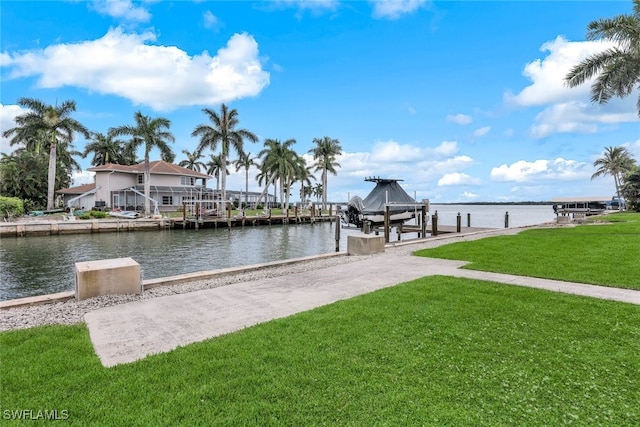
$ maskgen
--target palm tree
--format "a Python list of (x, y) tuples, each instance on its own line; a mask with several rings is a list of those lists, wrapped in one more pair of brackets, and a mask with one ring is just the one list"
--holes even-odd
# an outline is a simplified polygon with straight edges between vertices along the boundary
[(322, 138), (314, 138), (313, 142), (317, 145), (308, 152), (312, 153), (315, 161), (315, 171), (322, 171), (321, 177), (323, 194), (322, 192), (322, 209), (326, 211), (327, 197), (327, 184), (328, 172), (330, 172), (334, 175), (337, 175), (336, 167), (340, 167), (340, 164), (336, 162), (336, 157), (342, 154), (342, 148), (339, 141), (326, 136)]
[(159, 148), (162, 158), (171, 157), (173, 153), (168, 143), (176, 140), (169, 130), (170, 126), (170, 120), (164, 117), (152, 118), (143, 114), (139, 111), (134, 114), (135, 126), (127, 125), (111, 129), (110, 133), (115, 136), (130, 135), (132, 138), (128, 145), (130, 150), (135, 152), (139, 146), (144, 145), (144, 165), (145, 169), (144, 176), (145, 215), (150, 215), (150, 170), (149, 157), (150, 151), (154, 148)]
[(303, 157), (299, 155), (299, 160), (297, 180), (301, 182), (300, 197), (302, 203), (306, 202), (306, 197), (311, 195), (312, 191), (312, 184), (311, 179), (316, 180), (315, 176), (311, 172), (312, 166), (307, 166), (305, 161)]
[(289, 190), (292, 183), (297, 175), (299, 163), (297, 154), (290, 147), (297, 142), (295, 139), (290, 139), (283, 142), (273, 139), (267, 139), (264, 143), (264, 149), (257, 155), (262, 159), (262, 167), (263, 171), (267, 171), (272, 180), (278, 180), (280, 184), (280, 198), (283, 211), (286, 215), (289, 203)]
[[(221, 155), (216, 155), (210, 154), (210, 161), (206, 164), (207, 168), (207, 174), (216, 177), (216, 198), (219, 194), (220, 182), (220, 175), (229, 175), (230, 173), (227, 168), (223, 168)], [(220, 173), (224, 170), (225, 172), (224, 174)]]
[[(632, 156), (626, 148), (622, 147), (605, 147), (604, 156), (594, 161), (593, 166), (598, 168), (591, 178), (592, 179), (600, 176), (609, 175), (614, 177), (616, 191), (619, 201), (620, 199), (620, 190), (623, 180), (623, 174), (633, 169), (635, 163)], [(622, 210), (622, 203), (619, 203), (619, 209)]]
[[(232, 148), (238, 153), (244, 152), (244, 139), (248, 140), (255, 143), (258, 139), (256, 135), (245, 129), (235, 129), (239, 122), (237, 110), (233, 109), (229, 110), (225, 104), (221, 104), (221, 108), (220, 115), (208, 108), (201, 110), (206, 114), (213, 125), (203, 124), (198, 125), (192, 133), (192, 136), (200, 136), (200, 143), (197, 149), (200, 153), (203, 149), (208, 148), (215, 151), (218, 145), (221, 144), (221, 169), (226, 170), (227, 160), (230, 148)], [(226, 175), (222, 173), (221, 187), (222, 195), (222, 199), (226, 201)]]
[(256, 158), (252, 158), (251, 153), (247, 153), (241, 152), (243, 153), (239, 153), (239, 159), (235, 160), (234, 162), (236, 169), (236, 173), (241, 169), (245, 169), (245, 206), (248, 206), (248, 194), (249, 170), (251, 166), (258, 166), (258, 163), (255, 162)]
[[(640, 81), (640, 48), (640, 0), (633, 0), (633, 15), (619, 15), (612, 18), (605, 18), (588, 23), (586, 38), (590, 40), (608, 40), (613, 42), (617, 45), (598, 53), (590, 56), (572, 68), (565, 78), (565, 83), (570, 87), (575, 87), (580, 85), (594, 77), (597, 77), (591, 87), (592, 101), (603, 105), (614, 96), (622, 98), (630, 94)], [(640, 96), (636, 103), (637, 109), (640, 116)]]
[(89, 132), (85, 126), (71, 117), (71, 113), (76, 111), (76, 101), (64, 101), (61, 105), (51, 106), (33, 98), (20, 98), (17, 103), (21, 106), (30, 109), (26, 113), (15, 118), (15, 123), (19, 125), (2, 133), (4, 137), (14, 136), (26, 143), (28, 137), (32, 143), (34, 138), (46, 138), (38, 146), (49, 145), (49, 161), (47, 177), (47, 209), (53, 209), (56, 184), (57, 149), (59, 143), (65, 144), (62, 148), (72, 147), (73, 136), (76, 132), (82, 134), (85, 138), (89, 138)]
[(187, 158), (179, 163), (179, 166), (192, 170), (199, 172), (207, 167), (204, 162), (200, 161), (202, 157), (201, 153), (196, 150), (192, 153), (185, 149), (183, 149), (182, 152)]
[(92, 141), (86, 145), (82, 155), (85, 159), (90, 153), (94, 154), (91, 163), (94, 166), (104, 165), (110, 163), (121, 164), (124, 157), (123, 154), (124, 142), (115, 138), (114, 135), (109, 134), (105, 135), (98, 132), (92, 132), (91, 137)]

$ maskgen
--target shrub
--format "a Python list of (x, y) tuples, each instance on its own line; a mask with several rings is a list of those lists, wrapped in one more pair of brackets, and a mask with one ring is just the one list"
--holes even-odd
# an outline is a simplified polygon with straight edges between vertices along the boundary
[(264, 208), (265, 207), (261, 204), (258, 204), (256, 207), (257, 210), (263, 210)]
[(78, 218), (83, 220), (87, 220), (91, 219), (91, 217), (90, 213), (86, 212), (85, 212), (78, 216)]
[(91, 211), (90, 214), (90, 216), (97, 219), (104, 218), (106, 217), (106, 212), (98, 211)]
[(0, 214), (3, 218), (7, 218), (13, 216), (20, 216), (24, 214), (24, 205), (21, 199), (14, 197), (6, 197), (0, 196)]

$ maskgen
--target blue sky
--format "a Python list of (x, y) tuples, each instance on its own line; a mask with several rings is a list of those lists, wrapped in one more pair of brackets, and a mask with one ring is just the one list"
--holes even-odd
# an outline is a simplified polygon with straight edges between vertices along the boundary
[[(329, 199), (341, 202), (354, 195), (366, 196), (373, 186), (363, 180), (367, 175), (402, 179), (407, 193), (436, 202), (548, 200), (565, 196), (614, 195), (614, 180), (608, 177), (591, 180), (594, 159), (600, 157), (605, 146), (625, 145), (639, 160), (638, 118), (635, 108), (636, 95), (601, 106), (590, 103), (589, 85), (568, 90), (562, 83), (568, 69), (583, 58), (606, 47), (603, 43), (585, 41), (585, 27), (591, 20), (632, 12), (631, 1), (508, 2), (399, 0), (395, 1), (156, 1), (1, 1), (1, 74), (0, 115), (2, 131), (13, 126), (13, 117), (21, 113), (15, 102), (21, 97), (34, 97), (51, 104), (69, 99), (78, 102), (75, 117), (93, 131), (105, 132), (111, 127), (133, 123), (134, 112), (170, 118), (177, 162), (184, 159), (183, 148), (193, 152), (199, 141), (189, 135), (196, 125), (207, 122), (202, 107), (218, 109), (222, 101), (239, 112), (240, 125), (258, 134), (260, 141), (245, 148), (255, 155), (261, 150), (264, 139), (296, 139), (295, 151), (304, 155), (312, 146), (313, 138), (327, 136), (339, 139), (343, 148), (338, 175), (329, 177)], [(244, 174), (231, 168), (227, 188), (244, 188)], [(76, 185), (92, 179), (86, 173), (75, 178)], [(82, 152), (86, 141), (77, 138), (74, 146)], [(12, 149), (3, 138), (0, 148), (5, 154)], [(84, 169), (90, 166), (90, 158), (79, 160)], [(258, 191), (257, 182), (251, 178), (250, 189)]]

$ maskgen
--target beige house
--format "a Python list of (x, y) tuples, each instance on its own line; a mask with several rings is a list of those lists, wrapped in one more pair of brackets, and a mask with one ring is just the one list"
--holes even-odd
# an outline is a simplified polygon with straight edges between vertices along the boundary
[[(144, 162), (136, 165), (107, 164), (86, 169), (95, 173), (94, 183), (56, 191), (62, 199), (65, 207), (70, 205), (75, 209), (91, 210), (93, 208), (144, 211), (145, 200), (144, 195)], [(195, 210), (197, 203), (203, 209), (216, 209), (216, 202), (220, 202), (220, 192), (207, 187), (207, 181), (211, 176), (163, 161), (151, 161), (150, 166), (150, 198), (156, 202), (160, 212), (165, 212), (182, 210), (184, 202), (190, 212)], [(246, 196), (250, 204), (256, 201), (260, 193), (251, 192), (247, 195), (243, 192), (227, 190), (227, 199), (236, 203), (244, 202)], [(268, 195), (265, 202), (275, 203), (275, 195)], [(152, 201), (151, 206), (153, 211), (154, 204)]]
[[(89, 171), (95, 172), (94, 183), (73, 188), (57, 191), (63, 198), (66, 207), (71, 202), (71, 207), (88, 209), (97, 208), (143, 211), (145, 203), (144, 192), (144, 162), (136, 165), (127, 165), (109, 164), (88, 168)], [(150, 198), (156, 203), (160, 212), (175, 211), (182, 208), (185, 202), (190, 210), (195, 207), (196, 203), (200, 204), (202, 209), (212, 209), (214, 204), (214, 190), (206, 187), (207, 180), (212, 178), (211, 176), (163, 161), (151, 161), (150, 166)]]

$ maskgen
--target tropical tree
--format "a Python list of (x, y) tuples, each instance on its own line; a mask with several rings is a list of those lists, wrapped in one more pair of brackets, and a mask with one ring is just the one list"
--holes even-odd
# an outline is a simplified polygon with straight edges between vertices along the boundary
[[(206, 164), (207, 168), (207, 174), (216, 177), (216, 195), (220, 194), (219, 193), (220, 185), (220, 175), (230, 175), (228, 168), (223, 168), (221, 155), (216, 155), (210, 154), (210, 161)], [(224, 174), (222, 173), (223, 169), (225, 172)]]
[(631, 209), (640, 212), (640, 167), (636, 166), (624, 176), (624, 183), (621, 189), (621, 193), (622, 193), (625, 199), (628, 209)]
[(123, 161), (125, 160), (124, 149), (125, 144), (122, 140), (115, 139), (114, 135), (109, 134), (105, 135), (103, 133), (95, 132), (91, 132), (91, 142), (86, 145), (82, 155), (85, 159), (89, 154), (93, 153), (93, 157), (90, 163), (94, 166), (104, 165), (109, 163), (118, 164), (127, 164)]
[(48, 105), (41, 101), (33, 98), (20, 98), (17, 104), (30, 110), (14, 119), (17, 126), (2, 133), (4, 137), (13, 137), (11, 142), (22, 142), (26, 145), (34, 144), (39, 147), (48, 146), (49, 154), (47, 177), (47, 209), (54, 209), (54, 196), (56, 188), (56, 168), (58, 164), (57, 153), (58, 145), (61, 144), (61, 149), (71, 149), (75, 132), (79, 133), (88, 139), (90, 135), (85, 126), (70, 116), (76, 109), (76, 102), (67, 100), (56, 106)]
[[(208, 107), (202, 110), (210, 120), (211, 124), (201, 124), (197, 126), (191, 134), (195, 137), (200, 137), (200, 142), (197, 150), (200, 152), (207, 148), (215, 151), (220, 144), (221, 148), (221, 169), (226, 171), (230, 149), (234, 149), (238, 153), (244, 152), (244, 140), (248, 140), (255, 143), (258, 139), (256, 135), (245, 129), (236, 129), (239, 123), (238, 114), (237, 110), (233, 109), (229, 110), (225, 104), (221, 104), (220, 115)], [(226, 201), (226, 174), (222, 174), (221, 185), (221, 191), (222, 199)]]
[(251, 157), (251, 153), (247, 153), (241, 152), (243, 153), (239, 153), (239, 159), (234, 161), (235, 167), (237, 172), (241, 169), (245, 169), (245, 206), (248, 206), (248, 190), (249, 174), (249, 170), (251, 166), (258, 166), (258, 163), (256, 162), (256, 158)]
[(314, 138), (313, 142), (317, 145), (308, 152), (312, 154), (315, 161), (315, 171), (321, 171), (322, 192), (322, 209), (326, 211), (327, 197), (327, 180), (329, 172), (336, 176), (337, 174), (336, 167), (340, 167), (340, 164), (336, 162), (336, 157), (342, 154), (342, 148), (339, 141), (326, 136), (322, 138)]
[(316, 180), (315, 176), (311, 173), (312, 166), (307, 166), (306, 162), (302, 156), (299, 156), (299, 160), (297, 179), (301, 184), (300, 193), (300, 199), (302, 203), (306, 202), (306, 198), (312, 196), (312, 184), (311, 180)]
[(150, 215), (150, 164), (149, 159), (150, 151), (154, 148), (159, 149), (163, 158), (174, 155), (168, 143), (176, 141), (170, 130), (170, 120), (163, 117), (152, 118), (143, 114), (139, 111), (134, 114), (135, 125), (127, 125), (113, 128), (108, 132), (115, 136), (132, 136), (128, 144), (128, 149), (135, 153), (140, 146), (144, 146), (144, 183), (145, 205), (145, 215)]
[(187, 158), (179, 163), (179, 166), (192, 170), (199, 172), (207, 167), (204, 162), (200, 161), (202, 157), (201, 153), (196, 150), (192, 153), (185, 149), (183, 149), (182, 152)]
[[(617, 194), (619, 201), (621, 195), (620, 190), (623, 180), (623, 175), (634, 167), (634, 161), (632, 156), (626, 148), (622, 147), (605, 147), (604, 155), (593, 162), (593, 166), (597, 167), (596, 172), (592, 175), (591, 179), (602, 176), (609, 175), (613, 176)], [(622, 210), (622, 203), (619, 204), (619, 209)]]
[(278, 180), (280, 189), (280, 199), (282, 202), (282, 208), (285, 215), (288, 209), (291, 184), (295, 181), (300, 165), (298, 154), (290, 148), (297, 141), (294, 139), (290, 139), (283, 142), (275, 139), (267, 139), (264, 143), (264, 148), (258, 155), (262, 160), (262, 169), (267, 172), (271, 179), (271, 181)]
[[(592, 102), (604, 104), (614, 96), (622, 98), (632, 93), (640, 81), (640, 0), (633, 0), (633, 13), (629, 15), (619, 15), (612, 18), (605, 18), (590, 22), (587, 27), (586, 39), (591, 40), (605, 40), (614, 42), (614, 46), (588, 57), (572, 68), (565, 78), (565, 83), (570, 87), (576, 87), (596, 77), (591, 86)], [(637, 111), (640, 116), (640, 96), (636, 102)]]

